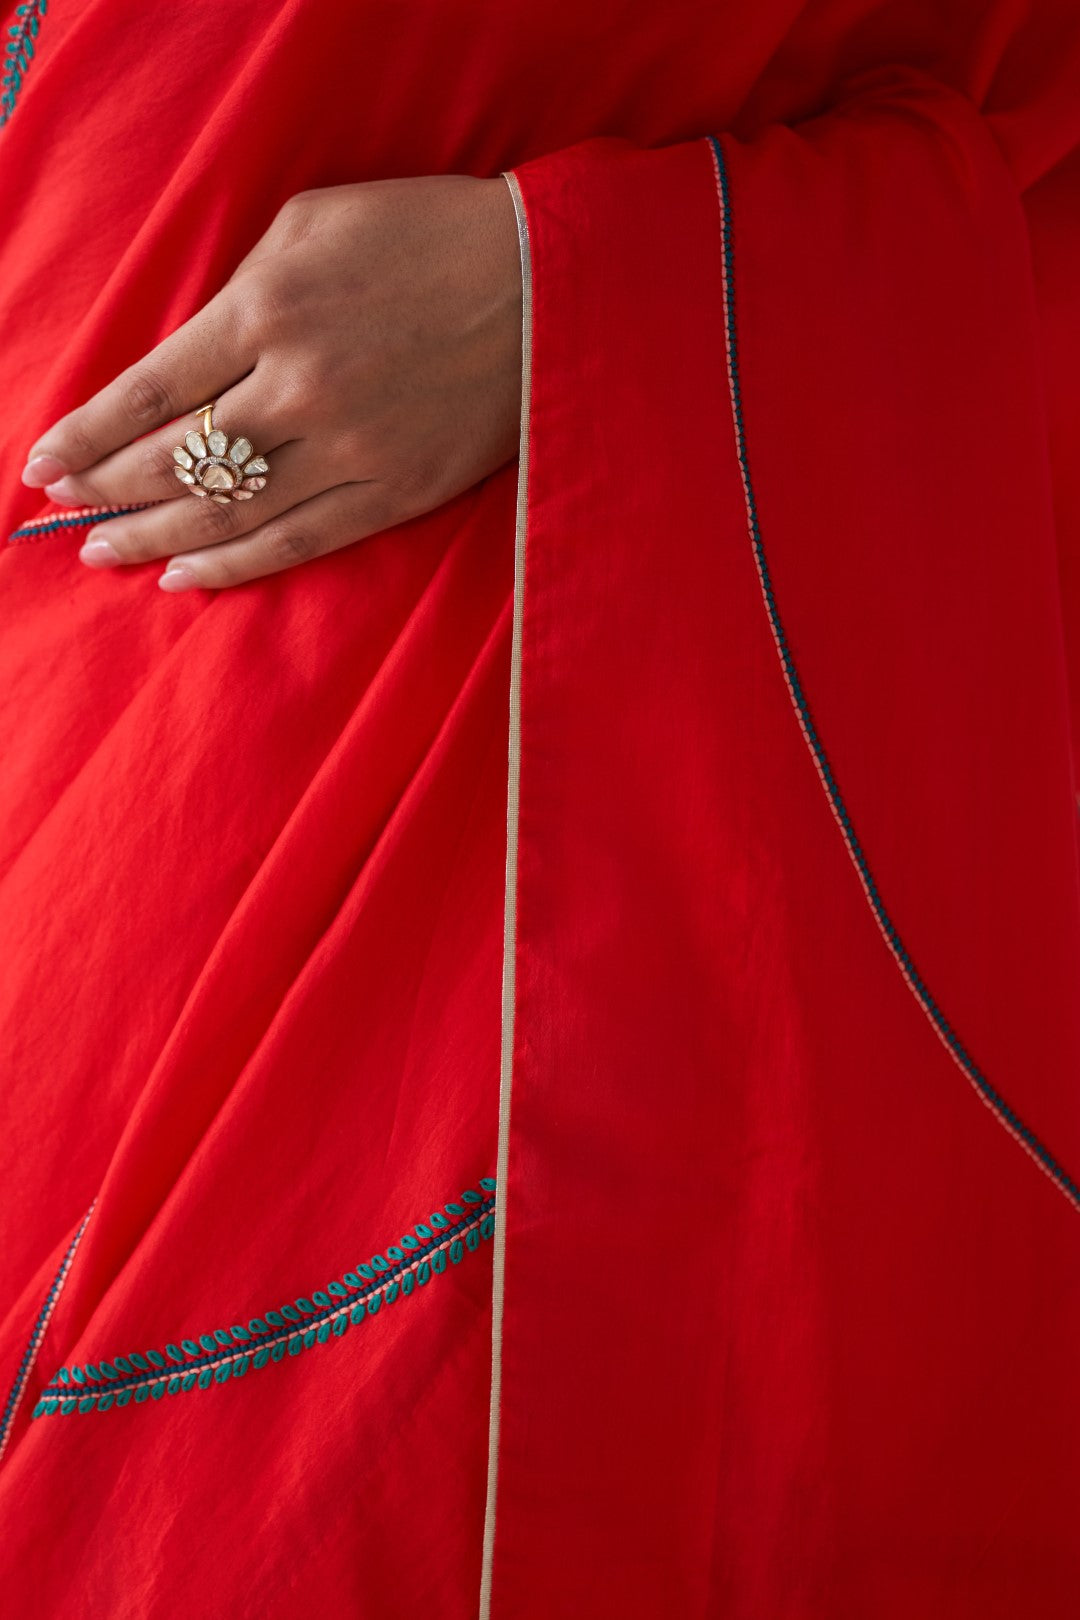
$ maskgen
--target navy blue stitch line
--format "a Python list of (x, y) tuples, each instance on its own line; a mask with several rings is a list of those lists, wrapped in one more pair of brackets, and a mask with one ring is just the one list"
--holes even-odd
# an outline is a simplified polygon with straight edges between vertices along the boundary
[(864, 882), (871, 908), (904, 968), (920, 1002), (974, 1086), (1004, 1122), (1020, 1137), (1029, 1150), (1063, 1191), (1080, 1206), (1080, 1187), (1056, 1161), (1050, 1152), (983, 1075), (929, 993), (883, 903), (822, 744), (818, 736), (778, 610), (770, 571), (761, 538), (756, 501), (748, 460), (739, 371), (729, 177), (719, 138), (708, 136), (716, 161), (722, 197), (722, 243), (727, 282), (726, 331), (731, 370), (731, 389), (737, 453), (744, 483), (753, 549), (759, 570), (770, 623), (789, 685), (807, 739), (826, 786), (826, 792), (844, 828), (850, 853)]
[(14, 530), (8, 537), (8, 544), (24, 539), (30, 539), (62, 530), (94, 525), (113, 518), (142, 510), (147, 503), (121, 506), (107, 510), (62, 514), (44, 521), (32, 521)]
[(197, 1357), (186, 1357), (182, 1363), (169, 1362), (166, 1366), (119, 1377), (64, 1384), (55, 1380), (42, 1390), (41, 1398), (107, 1393), (169, 1377), (175, 1373), (186, 1373), (271, 1346), (309, 1329), (372, 1297), (413, 1268), (416, 1263), (453, 1240), (458, 1233), (475, 1225), (494, 1208), (496, 1200), (493, 1194), (481, 1203), (473, 1205), (459, 1221), (435, 1234), (430, 1241), (414, 1250), (392, 1268), (381, 1274), (365, 1289), (351, 1292), (347, 1298), (338, 1299), (333, 1305), (303, 1316), (302, 1320), (264, 1334), (251, 1334), (251, 1341), (238, 1341), (231, 1346), (221, 1345), (214, 1351), (205, 1351)]
[(4, 1439), (21, 1396), (24, 1375), (36, 1356), (44, 1324), (47, 1320), (62, 1286), (85, 1225), (85, 1219), (80, 1224), (60, 1264), (43, 1303), (20, 1361), (0, 1422), (0, 1442)]

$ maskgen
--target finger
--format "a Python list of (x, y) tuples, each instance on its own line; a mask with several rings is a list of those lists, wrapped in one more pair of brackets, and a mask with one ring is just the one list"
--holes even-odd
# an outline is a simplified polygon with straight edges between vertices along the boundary
[(189, 321), (84, 404), (52, 426), (31, 449), (22, 481), (32, 487), (48, 486), (67, 473), (83, 471), (136, 438), (199, 407), (252, 370), (258, 358), (240, 335), (249, 325), (239, 320), (236, 289), (226, 287)]
[[(194, 458), (186, 444), (187, 432), (201, 433), (201, 424), (191, 415), (112, 453), (85, 471), (71, 474), (46, 486), (45, 494), (59, 505), (118, 505), (167, 500), (184, 492), (186, 486), (177, 480), (178, 461), (173, 451), (182, 450), (180, 471), (189, 466)], [(258, 369), (221, 396), (215, 404), (214, 425), (227, 433), (230, 445), (243, 449), (241, 438), (252, 448), (239, 465), (270, 454), (293, 436), (280, 419), (266, 407), (267, 390), (259, 386)]]
[(243, 481), (264, 485), (245, 500), (228, 499), (220, 503), (207, 497), (193, 498), (174, 478), (169, 480), (184, 498), (161, 500), (155, 505), (108, 520), (105, 533), (99, 528), (80, 550), (79, 557), (88, 566), (98, 568), (137, 564), (216, 546), (249, 533), (327, 488), (326, 468), (306, 441), (297, 440), (275, 450), (272, 473)]
[(220, 589), (259, 579), (333, 552), (417, 515), (414, 509), (405, 510), (401, 496), (377, 481), (340, 485), (298, 505), (261, 525), (248, 536), (176, 558), (159, 578), (159, 586), (168, 591), (180, 591), (196, 587)]

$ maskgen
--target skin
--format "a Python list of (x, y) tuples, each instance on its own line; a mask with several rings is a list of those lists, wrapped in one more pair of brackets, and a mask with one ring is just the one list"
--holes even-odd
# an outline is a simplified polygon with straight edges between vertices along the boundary
[[(62, 505), (161, 503), (112, 520), (79, 551), (86, 566), (104, 568), (172, 559), (157, 582), (166, 590), (231, 587), (339, 549), (437, 507), (510, 461), (517, 451), (521, 394), (521, 272), (514, 207), (505, 180), (440, 176), (349, 185), (302, 193), (290, 199), (223, 289), (192, 319), (92, 398), (49, 428), (30, 451), (22, 480)], [(173, 475), (173, 449), (196, 423), (192, 412), (215, 399), (214, 425), (248, 438), (269, 463), (268, 483), (252, 499), (223, 505), (193, 496)]]

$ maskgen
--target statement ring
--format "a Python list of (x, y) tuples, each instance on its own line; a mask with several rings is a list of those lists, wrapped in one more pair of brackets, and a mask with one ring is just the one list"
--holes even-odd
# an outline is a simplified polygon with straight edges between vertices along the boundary
[(195, 412), (202, 424), (201, 430), (187, 431), (184, 444), (173, 449), (174, 474), (194, 495), (209, 498), (221, 504), (252, 498), (267, 483), (268, 464), (264, 457), (255, 455), (250, 440), (240, 435), (230, 443), (226, 433), (213, 425), (214, 401)]

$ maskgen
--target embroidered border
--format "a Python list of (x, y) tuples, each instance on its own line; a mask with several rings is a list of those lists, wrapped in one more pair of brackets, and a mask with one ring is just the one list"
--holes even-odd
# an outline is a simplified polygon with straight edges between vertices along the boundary
[(721, 143), (716, 136), (708, 136), (719, 202), (722, 240), (722, 290), (727, 370), (732, 416), (750, 541), (768, 618), (785, 681), (798, 722), (876, 924), (903, 977), (943, 1045), (983, 1103), (1074, 1207), (1080, 1209), (1080, 1187), (981, 1072), (931, 995), (904, 946), (881, 897), (814, 723), (778, 610), (773, 582), (761, 537), (756, 500), (748, 462), (745, 425), (741, 393), (735, 300), (730, 183)]
[(32, 0), (16, 7), (14, 15), (17, 20), (9, 25), (2, 76), (0, 80), (0, 129), (6, 124), (14, 112), (18, 96), (22, 89), (24, 78), (36, 53), (35, 45), (42, 21), (47, 13), (47, 0)]
[(83, 1218), (66, 1252), (43, 1304), (20, 1363), (0, 1421), (0, 1460), (4, 1454), (19, 1405), (28, 1383), (52, 1315), (69, 1273), (75, 1254), (94, 1209), (96, 1199)]
[(155, 1350), (61, 1368), (37, 1401), (32, 1417), (110, 1409), (227, 1382), (345, 1334), (349, 1328), (377, 1315), (383, 1306), (411, 1296), (494, 1234), (495, 1179), (481, 1178), (478, 1191), (471, 1188), (403, 1236), (402, 1240), (314, 1293), (228, 1329), (223, 1328)]
[(139, 511), (160, 503), (154, 502), (143, 502), (129, 505), (99, 506), (89, 506), (52, 513), (28, 521), (14, 530), (8, 537), (8, 544), (39, 540), (52, 533), (92, 526), (116, 517)]

